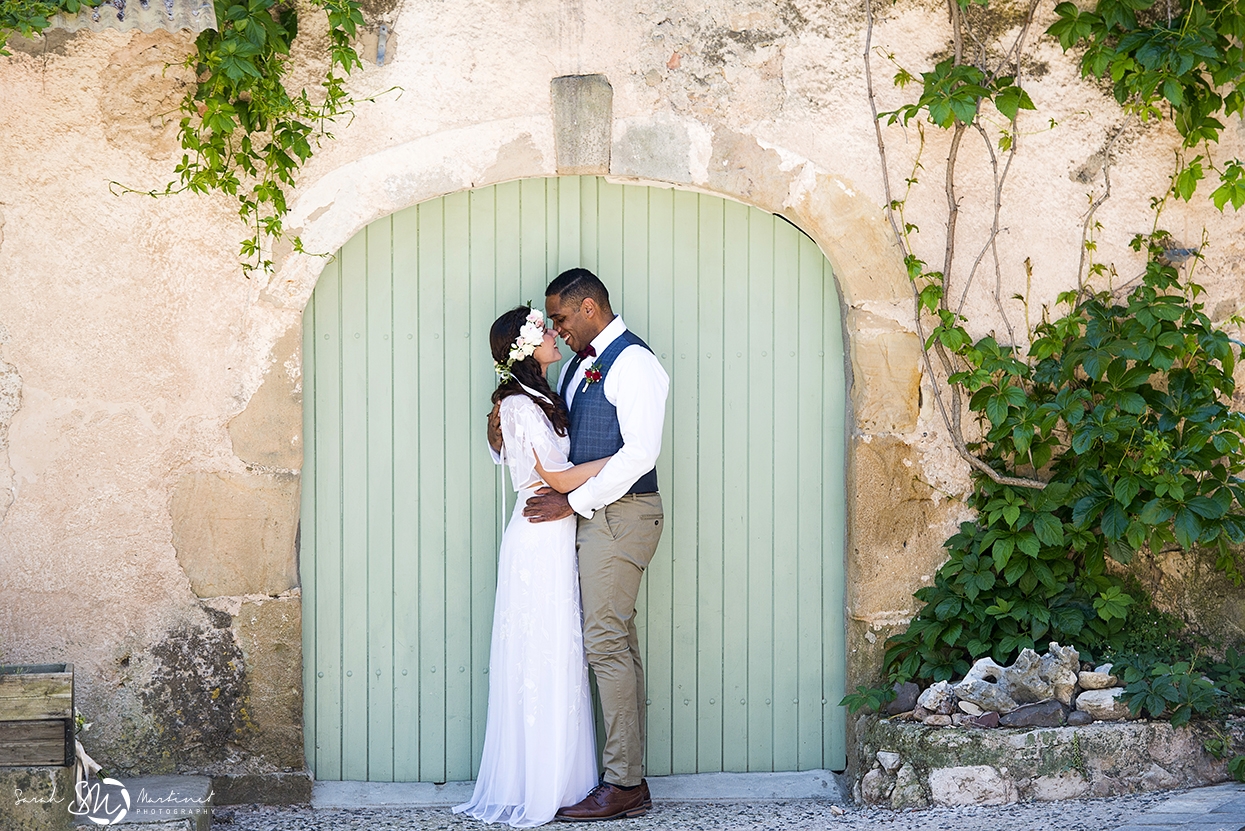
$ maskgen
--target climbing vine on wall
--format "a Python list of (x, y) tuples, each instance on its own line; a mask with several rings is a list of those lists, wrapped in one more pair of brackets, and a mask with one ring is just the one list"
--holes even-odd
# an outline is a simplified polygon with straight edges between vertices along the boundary
[[(358, 0), (304, 0), (304, 6), (323, 12), (327, 18), (327, 61), (317, 90), (286, 88), (292, 64), (290, 50), (300, 28), (298, 6), (290, 0), (215, 0), (217, 29), (202, 32), (185, 64), (196, 72), (198, 82), (181, 103), (180, 137), (183, 154), (173, 171), (178, 179), (162, 190), (148, 192), (151, 196), (218, 191), (234, 198), (249, 234), (239, 249), (247, 270), (270, 270), (273, 264), (265, 255), (265, 243), (284, 236), (283, 220), (288, 210), (286, 189), (294, 185), (297, 171), (310, 158), (337, 119), (348, 114), (356, 102), (345, 88), (346, 75), (362, 64), (351, 42), (363, 20)], [(28, 38), (45, 30), (56, 12), (77, 13), (82, 6), (100, 6), (100, 0), (8, 0), (0, 5), (0, 55), (11, 32)], [(293, 238), (293, 248), (301, 250), (300, 240)]]
[[(924, 343), (927, 374), (935, 379), (935, 403), (958, 451), (972, 467), (974, 487), (967, 500), (977, 515), (946, 542), (950, 558), (916, 597), (924, 604), (906, 630), (888, 640), (884, 664), (889, 680), (952, 678), (986, 654), (1005, 664), (1021, 649), (1055, 639), (1098, 655), (1120, 650), (1139, 598), (1106, 566), (1109, 558), (1126, 564), (1140, 549), (1210, 552), (1216, 567), (1240, 585), (1243, 568), (1235, 547), (1245, 542), (1245, 418), (1228, 407), (1240, 348), (1205, 315), (1190, 270), (1200, 256), (1196, 250), (1179, 252), (1157, 223), (1169, 198), (1189, 200), (1211, 173), (1218, 179), (1209, 197), (1220, 211), (1245, 207), (1245, 177), (1240, 159), (1218, 159), (1214, 151), (1227, 119), (1245, 114), (1245, 13), (1234, 0), (1198, 0), (1157, 4), (1152, 0), (1098, 0), (1091, 10), (1060, 2), (1048, 34), (1079, 55), (1082, 74), (1108, 84), (1126, 119), (1108, 140), (1103, 190), (1088, 204), (1076, 288), (1060, 296), (1058, 308), (1018, 337), (1003, 301), (1003, 268), (997, 245), (1005, 185), (1022, 140), (1017, 118), (1035, 105), (1025, 90), (1026, 48), (1040, 0), (1031, 0), (1012, 42), (990, 49), (978, 28), (987, 0), (949, 0), (951, 55), (920, 76), (899, 67), (895, 85), (920, 84), (915, 102), (878, 114), (873, 93), (873, 5), (867, 1), (866, 71), (887, 195), (887, 211), (912, 281), (917, 324)], [(1154, 199), (1155, 226), (1132, 241), (1147, 261), (1142, 273), (1122, 281), (1109, 265), (1095, 262), (1095, 211), (1110, 195), (1110, 147), (1128, 125), (1166, 117), (1175, 124), (1182, 140), (1167, 192)], [(908, 196), (923, 174), (927, 124), (947, 132), (948, 155), (942, 177), (948, 205), (941, 263), (931, 266), (918, 250), (928, 238), (905, 215)], [(964, 141), (981, 142), (993, 179), (993, 220), (986, 243), (966, 256), (958, 247), (957, 164)], [(892, 188), (881, 123), (915, 127), (919, 152), (901, 193)], [(962, 310), (973, 282), (991, 271), (1001, 334), (974, 339)], [(966, 439), (963, 417), (974, 420), (977, 436)]]
[[(328, 129), (335, 119), (349, 112), (355, 102), (345, 89), (345, 76), (362, 64), (350, 42), (363, 20), (358, 0), (305, 0), (310, 6), (326, 13), (328, 24), (328, 62), (319, 91), (314, 96), (305, 89), (292, 94), (284, 84), (290, 68), (290, 47), (298, 32), (299, 20), (295, 5), (274, 0), (215, 0), (219, 31), (203, 31), (196, 40), (197, 53), (186, 61), (199, 73), (199, 85), (182, 101), (181, 144), (186, 152), (175, 169), (180, 181), (165, 191), (188, 190), (201, 193), (216, 190), (236, 197), (240, 216), (252, 234), (241, 243), (241, 254), (248, 267), (269, 270), (273, 265), (263, 254), (265, 240), (283, 236), (283, 219), (287, 211), (286, 188), (294, 185), (297, 169), (310, 158), (320, 140), (331, 137)], [(293, 247), (302, 249), (296, 237)]]

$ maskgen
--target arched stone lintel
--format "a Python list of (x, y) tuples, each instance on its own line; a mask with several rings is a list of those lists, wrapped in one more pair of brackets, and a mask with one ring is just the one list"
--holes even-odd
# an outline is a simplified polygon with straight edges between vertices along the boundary
[[(908, 432), (916, 428), (920, 373), (919, 342), (912, 328), (913, 297), (899, 251), (882, 211), (847, 175), (823, 169), (794, 152), (745, 134), (665, 113), (615, 120), (609, 180), (692, 190), (730, 199), (787, 217), (814, 240), (831, 263), (846, 312), (846, 328), (853, 376), (851, 390), (855, 431), (867, 434)], [(527, 117), (488, 122), (424, 136), (356, 160), (328, 172), (301, 192), (290, 213), (286, 226), (301, 237), (307, 252), (333, 252), (373, 221), (416, 204), (456, 192), (518, 179), (557, 176), (554, 129), (551, 117)], [(278, 267), (265, 292), (265, 300), (287, 308), (303, 309), (326, 262), (323, 256), (276, 251)]]

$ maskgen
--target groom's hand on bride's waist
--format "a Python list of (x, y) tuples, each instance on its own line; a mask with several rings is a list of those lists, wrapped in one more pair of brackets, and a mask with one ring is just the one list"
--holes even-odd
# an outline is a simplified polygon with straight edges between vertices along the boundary
[(558, 492), (548, 487), (541, 487), (526, 503), (522, 514), (532, 522), (540, 522), (556, 520), (571, 516), (573, 512), (566, 495)]

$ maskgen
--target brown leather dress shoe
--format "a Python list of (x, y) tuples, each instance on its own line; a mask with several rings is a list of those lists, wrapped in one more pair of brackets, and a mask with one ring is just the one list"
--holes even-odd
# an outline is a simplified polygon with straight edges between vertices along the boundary
[(554, 817), (558, 820), (576, 822), (638, 817), (644, 813), (652, 806), (646, 782), (642, 780), (641, 785), (628, 790), (604, 782), (595, 788), (582, 800), (574, 805), (561, 808)]

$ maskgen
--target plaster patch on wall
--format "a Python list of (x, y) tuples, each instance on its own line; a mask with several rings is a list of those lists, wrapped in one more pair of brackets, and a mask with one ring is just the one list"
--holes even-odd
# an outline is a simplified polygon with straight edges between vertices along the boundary
[(301, 430), (293, 425), (301, 425), (302, 410), (301, 389), (301, 326), (292, 326), (274, 345), (264, 379), (242, 412), (229, 421), (227, 427), (235, 454), (250, 466), (267, 471), (297, 471), (302, 466), (302, 449)]
[[(505, 144), (498, 150), (496, 160), (484, 173), (476, 186), (514, 180), (530, 175), (530, 171), (544, 167), (544, 156), (536, 145), (530, 132), (526, 132)], [(310, 218), (313, 222), (318, 217), (314, 215)]]
[[(13, 488), (14, 474), (9, 458), (9, 427), (21, 404), (22, 381), (16, 367), (0, 359), (0, 523), (3, 521), (14, 498)], [(8, 340), (8, 332), (4, 325), (0, 323), (0, 345)], [(4, 226), (0, 220), (0, 230)]]
[[(693, 137), (688, 123), (674, 115), (663, 112), (651, 118), (636, 118), (621, 120), (617, 125), (612, 156), (612, 173), (677, 183), (691, 182), (694, 161), (699, 165), (700, 156), (693, 144)], [(706, 156), (704, 163), (706, 179), (708, 160)], [(696, 136), (697, 141), (703, 140), (704, 132)], [(711, 142), (708, 151), (711, 156)]]
[(688, 164), (694, 182), (706, 182), (709, 177), (709, 164), (713, 154), (713, 130), (700, 122), (693, 122), (688, 125), (688, 134), (690, 141)]
[(193, 37), (190, 32), (156, 32), (135, 34), (126, 45), (112, 54), (104, 71), (99, 104), (104, 133), (109, 144), (122, 150), (143, 152), (154, 161), (166, 158), (179, 148), (178, 128), (181, 115), (180, 104), (194, 78), (194, 72), (183, 65), (184, 57), (193, 50)]

